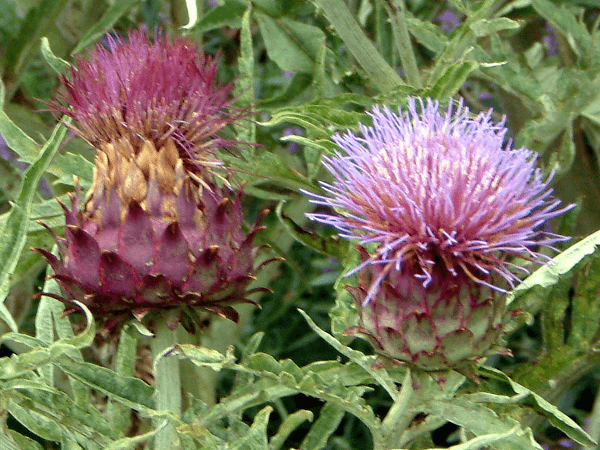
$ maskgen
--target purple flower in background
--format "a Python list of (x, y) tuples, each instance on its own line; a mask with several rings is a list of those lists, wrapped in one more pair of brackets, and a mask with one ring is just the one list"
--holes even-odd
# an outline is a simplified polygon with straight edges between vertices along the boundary
[[(302, 136), (303, 132), (302, 128), (298, 127), (289, 127), (284, 129), (282, 135), (283, 137), (290, 136), (295, 136), (293, 135)], [(289, 152), (293, 154), (297, 154), (299, 150), (299, 145), (295, 142), (290, 142), (287, 149), (288, 151)]]
[(547, 51), (548, 56), (552, 56), (558, 52), (558, 42), (556, 37), (556, 33), (553, 27), (548, 23), (544, 29), (545, 34), (543, 38), (544, 43)]
[[(18, 160), (18, 156), (17, 153), (10, 149), (2, 135), (0, 135), (0, 158), (8, 162), (12, 165), (22, 174), (29, 165), (29, 164)], [(52, 190), (46, 179), (42, 178), (40, 181), (40, 190), (45, 197), (50, 198), (52, 195)]]
[(541, 263), (550, 259), (537, 250), (568, 239), (543, 230), (546, 221), (567, 211), (571, 206), (560, 208), (560, 201), (552, 198), (549, 182), (535, 166), (537, 155), (528, 149), (513, 149), (505, 141), (506, 129), (503, 122), (493, 124), (490, 111), (472, 117), (461, 101), (455, 109), (451, 104), (447, 111), (440, 111), (438, 102), (409, 98), (408, 110), (395, 114), (387, 108), (375, 107), (370, 113), (374, 126), (361, 126), (361, 137), (350, 132), (332, 137), (341, 149), (333, 156), (324, 158), (324, 163), (335, 179), (332, 184), (321, 183), (328, 196), (311, 194), (313, 203), (334, 208), (339, 213), (312, 213), (310, 219), (338, 228), (342, 237), (359, 241), (362, 263), (347, 275), (359, 272), (359, 285), (346, 287), (354, 297), (361, 325), (347, 332), (367, 338), (381, 354), (431, 371), (460, 366), (499, 349), (490, 350), (502, 332), (505, 287), (520, 281), (513, 270), (529, 271), (510, 257)]
[(448, 33), (452, 31), (460, 25), (461, 20), (457, 14), (449, 10), (445, 10), (444, 12), (437, 17), (443, 31)]

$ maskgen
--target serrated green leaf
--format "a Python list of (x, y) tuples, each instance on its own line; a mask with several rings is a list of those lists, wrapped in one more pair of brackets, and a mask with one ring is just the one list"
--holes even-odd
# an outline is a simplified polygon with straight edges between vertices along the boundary
[(90, 407), (89, 403), (81, 405), (77, 404), (66, 394), (37, 381), (21, 380), (11, 380), (4, 385), (8, 389), (19, 390), (22, 397), (29, 408), (61, 424), (68, 420), (68, 427), (72, 432), (84, 435), (89, 434), (92, 429), (96, 435), (96, 440), (104, 443), (119, 437), (119, 432), (111, 427), (98, 410)]
[(264, 111), (269, 113), (275, 108), (288, 106), (291, 104), (295, 103), (294, 100), (306, 91), (311, 86), (312, 80), (312, 76), (308, 74), (296, 73), (289, 81), (285, 90), (280, 94), (272, 98), (261, 100), (257, 109), (260, 111)]
[(242, 356), (241, 360), (246, 361), (248, 357), (252, 354), (256, 353), (257, 350), (264, 337), (265, 333), (260, 331), (251, 336), (246, 344), (242, 350)]
[[(251, 3), (249, 5), (243, 16), (241, 27), (240, 45), (241, 45), (240, 55), (238, 59), (238, 65), (239, 75), (235, 83), (235, 92), (237, 96), (237, 103), (243, 108), (248, 108), (253, 106), (255, 102), (254, 94), (255, 92), (255, 82), (254, 53), (252, 36), (252, 32), (250, 26), (250, 17), (252, 12)], [(234, 124), (236, 131), (236, 139), (241, 142), (252, 144), (256, 141), (256, 124), (254, 120), (250, 120), (240, 124)], [(249, 156), (254, 156), (254, 146), (250, 145), (248, 149)]]
[(40, 146), (28, 135), (19, 128), (8, 116), (4, 111), (0, 111), (0, 132), (9, 148), (15, 152), (25, 161), (32, 161), (40, 155)]
[(78, 354), (77, 350), (81, 348), (89, 346), (92, 342), (95, 335), (95, 326), (91, 314), (87, 308), (83, 307), (88, 323), (86, 329), (78, 335), (73, 337), (57, 341), (48, 347), (45, 346), (37, 347), (27, 352), (20, 354), (14, 354), (10, 357), (6, 357), (0, 358), (0, 379), (6, 380), (17, 377), (37, 369), (42, 366), (63, 355)]
[(86, 318), (86, 329), (82, 332), (75, 336), (62, 338), (62, 339), (51, 346), (50, 349), (56, 345), (60, 344), (74, 347), (79, 349), (91, 346), (92, 343), (95, 337), (96, 331), (95, 323), (92, 315), (88, 308), (82, 303), (78, 301), (73, 302), (82, 309)]
[(326, 403), (321, 410), (318, 418), (302, 442), (299, 450), (319, 450), (325, 448), (326, 445), (329, 438), (337, 429), (345, 413), (345, 412), (340, 406), (330, 403)]
[(177, 355), (190, 360), (191, 362), (200, 367), (207, 367), (212, 369), (218, 371), (235, 363), (235, 358), (231, 352), (228, 352), (225, 356), (216, 350), (211, 349), (190, 344), (178, 344), (171, 350), (169, 350), (169, 354)]
[(574, 140), (573, 129), (572, 123), (574, 119), (570, 118), (561, 138), (560, 144), (558, 147), (558, 151), (554, 152), (550, 155), (550, 159), (548, 167), (559, 175), (566, 173), (572, 167), (575, 160), (576, 152), (576, 148)]
[(208, 427), (216, 423), (223, 417), (230, 417), (250, 407), (259, 405), (266, 402), (273, 401), (273, 399), (288, 396), (297, 393), (295, 390), (279, 385), (272, 386), (272, 380), (263, 380), (263, 383), (255, 383), (253, 386), (254, 389), (249, 392), (228, 397), (222, 400), (203, 415), (200, 420), (200, 426)]
[(280, 0), (252, 0), (253, 3), (257, 8), (262, 10), (268, 14), (273, 17), (278, 17), (283, 15), (284, 11), (282, 7), (283, 5)]
[(26, 68), (34, 58), (32, 57), (38, 48), (40, 38), (47, 34), (48, 29), (54, 24), (57, 18), (68, 4), (68, 0), (48, 0), (37, 3), (35, 7), (31, 8), (24, 19), (20, 23), (20, 27), (17, 36), (9, 42), (5, 49), (7, 73), (3, 75), (12, 80), (12, 83), (7, 94), (9, 99), (13, 97), (20, 85), (21, 80)]
[(282, 422), (276, 434), (271, 439), (269, 443), (269, 450), (277, 450), (281, 449), (289, 435), (301, 424), (307, 420), (312, 422), (314, 416), (312, 412), (307, 410), (299, 410), (287, 416)]
[[(332, 143), (323, 140), (319, 140), (316, 142), (312, 142), (303, 149), (304, 160), (307, 167), (307, 174), (309, 179), (311, 180), (315, 179), (322, 168), (321, 159), (324, 149), (327, 146)], [(300, 136), (289, 136), (293, 138), (288, 141), (294, 142), (293, 137), (298, 137), (303, 138)], [(301, 142), (302, 139), (295, 141), (297, 143)], [(335, 148), (334, 145), (328, 148)]]
[(110, 444), (103, 449), (106, 450), (129, 450), (133, 449), (138, 448), (140, 444), (146, 441), (152, 437), (157, 433), (166, 427), (169, 422), (168, 421), (164, 421), (157, 427), (150, 431), (134, 437), (127, 437), (119, 439)]
[(12, 316), (11, 312), (8, 309), (4, 303), (0, 303), (0, 320), (2, 320), (13, 330), (17, 330), (18, 327)]
[[(572, 309), (569, 333), (563, 333), (563, 336), (567, 336), (567, 343), (576, 348), (596, 348), (597, 344), (600, 320), (600, 302), (598, 302), (597, 293), (600, 288), (600, 258), (594, 256), (589, 263), (583, 264), (581, 268), (575, 270), (575, 280), (577, 280), (570, 304)], [(569, 291), (566, 295), (570, 296), (573, 291)]]
[(470, 74), (479, 67), (479, 63), (472, 61), (466, 61), (460, 63), (447, 65), (441, 72), (437, 78), (428, 80), (428, 86), (425, 90), (423, 96), (443, 100), (455, 95), (464, 84)]
[[(449, 400), (440, 400), (426, 401), (420, 405), (424, 413), (435, 415), (464, 428), (478, 436), (484, 436), (490, 434), (507, 434), (504, 439), (496, 443), (494, 447), (500, 450), (542, 450), (542, 448), (534, 439), (530, 429), (521, 429), (517, 421), (509, 417), (499, 417), (494, 411), (481, 405), (474, 404), (459, 398)], [(517, 430), (513, 431), (516, 426)]]
[(124, 377), (109, 369), (92, 364), (79, 362), (67, 357), (52, 359), (53, 363), (67, 374), (90, 387), (110, 396), (114, 400), (119, 402), (145, 415), (151, 416), (155, 415), (153, 411), (154, 405), (153, 394), (154, 396), (154, 389), (138, 378)]
[(289, 217), (283, 211), (284, 202), (280, 202), (276, 209), (276, 214), (278, 218), (287, 231), (293, 236), (296, 241), (318, 252), (327, 256), (332, 256), (341, 259), (346, 253), (347, 245), (347, 241), (342, 241), (336, 236), (325, 237), (309, 232), (298, 225)]
[[(115, 372), (119, 375), (132, 378), (135, 374), (135, 364), (137, 357), (138, 334), (136, 328), (131, 325), (126, 324), (121, 331), (117, 350), (117, 354), (115, 364)], [(131, 413), (128, 407), (110, 399), (107, 405), (107, 418), (114, 430), (118, 430), (123, 434), (125, 434), (129, 421)]]
[(374, 358), (367, 356), (360, 352), (344, 345), (334, 337), (319, 328), (305, 312), (300, 309), (298, 309), (310, 326), (317, 334), (338, 351), (360, 366), (379, 383), (394, 400), (396, 398), (398, 391), (394, 383), (385, 370), (373, 368)]
[(358, 313), (355, 306), (353, 297), (344, 286), (348, 285), (352, 285), (357, 282), (358, 276), (347, 277), (346, 274), (361, 263), (360, 257), (358, 252), (351, 249), (341, 261), (342, 265), (342, 271), (334, 285), (336, 293), (335, 305), (330, 312), (332, 334), (345, 345), (349, 344), (354, 338), (343, 335), (349, 329), (358, 326), (359, 322)]
[(248, 368), (259, 371), (264, 371), (269, 372), (275, 375), (278, 375), (283, 371), (281, 363), (272, 356), (268, 354), (264, 353), (256, 353), (248, 357)]
[(57, 155), (53, 163), (48, 170), (51, 173), (57, 176), (56, 184), (63, 184), (69, 186), (75, 186), (74, 175), (79, 179), (79, 182), (82, 189), (84, 191), (91, 185), (93, 174), (94, 163), (83, 156), (79, 154), (75, 154), (68, 152)]
[(63, 59), (56, 56), (52, 51), (47, 37), (42, 37), (41, 42), (41, 53), (45, 60), (54, 71), (56, 74), (60, 75), (64, 74), (66, 70), (70, 69), (70, 64)]
[(325, 35), (319, 28), (292, 20), (286, 17), (274, 18), (255, 10), (254, 15), (259, 25), (268, 55), (282, 70), (312, 74), (320, 45), (325, 41)]
[[(74, 441), (72, 437), (64, 437), (60, 444), (62, 449), (67, 450), (85, 450), (79, 443)], [(96, 444), (87, 441), (85, 442), (86, 446), (89, 450), (101, 450), (102, 447)], [(81, 439), (85, 441), (85, 438)]]
[(393, 43), (396, 49), (408, 83), (418, 89), (422, 89), (422, 82), (414, 51), (405, 18), (405, 11), (406, 7), (399, 3), (395, 5), (393, 3), (383, 2), (382, 4), (389, 17), (392, 31)]
[(74, 55), (79, 53), (89, 45), (111, 30), (115, 23), (132, 8), (132, 7), (141, 2), (141, 0), (122, 0), (112, 3), (111, 5), (102, 16), (85, 34), (79, 41), (71, 53)]
[(282, 157), (277, 154), (265, 152), (248, 161), (242, 161), (241, 159), (233, 160), (228, 164), (233, 168), (238, 168), (246, 173), (250, 173), (262, 182), (266, 179), (288, 189), (294, 190), (304, 189), (311, 190), (315, 187), (306, 177), (286, 164)]
[(268, 127), (290, 123), (298, 125), (306, 129), (311, 138), (328, 138), (337, 131), (358, 130), (360, 122), (367, 118), (366, 114), (350, 111), (345, 111), (340, 108), (332, 108), (332, 102), (325, 103), (321, 102), (317, 104), (305, 104), (297, 107), (283, 108), (273, 111), (270, 120), (259, 124)]
[(21, 406), (13, 402), (10, 402), (8, 409), (12, 416), (27, 429), (46, 440), (53, 441), (62, 441), (63, 433), (60, 426), (55, 422), (41, 413), (35, 411)]
[(50, 362), (49, 350), (43, 349), (30, 351), (22, 355), (18, 355), (14, 354), (10, 357), (6, 357), (0, 358), (0, 380), (5, 380), (22, 376), (35, 370), (45, 364)]
[(502, 448), (500, 442), (509, 438), (514, 438), (519, 432), (519, 427), (515, 426), (512, 429), (505, 433), (500, 433), (488, 434), (476, 437), (467, 441), (467, 442), (448, 447), (448, 450), (477, 450), (484, 447), (489, 448), (491, 444), (497, 444), (493, 448)]
[(436, 26), (432, 22), (424, 21), (414, 17), (407, 17), (407, 24), (411, 33), (417, 41), (433, 52), (438, 53), (442, 51), (448, 44), (448, 37)]
[(474, 22), (470, 24), (470, 27), (475, 35), (475, 36), (479, 37), (483, 37), (501, 31), (508, 30), (517, 29), (521, 27), (520, 23), (514, 20), (510, 19), (506, 17), (496, 17), (498, 18), (486, 19), (481, 19)]
[[(202, 415), (202, 425), (206, 427), (216, 423), (222, 417), (230, 417), (249, 408), (275, 399), (300, 393), (339, 405), (348, 412), (356, 416), (372, 430), (378, 427), (379, 423), (372, 410), (361, 397), (369, 388), (360, 386), (347, 389), (337, 378), (329, 379), (327, 384), (315, 373), (308, 372), (298, 385), (293, 385), (293, 381), (290, 377), (285, 378), (292, 382), (285, 385), (281, 384), (283, 380), (270, 372), (254, 373), (257, 375), (263, 375), (261, 379), (245, 386), (240, 387), (233, 396), (224, 399), (218, 404)], [(229, 368), (244, 372), (251, 370), (238, 365)]]
[(560, 279), (560, 277), (568, 272), (587, 256), (593, 254), (600, 243), (600, 231), (597, 231), (569, 248), (552, 259), (548, 264), (541, 267), (529, 276), (512, 291), (507, 295), (507, 306), (518, 296), (524, 293), (528, 290), (536, 286), (547, 287), (555, 285)]
[[(49, 346), (53, 343), (55, 336), (55, 330), (59, 339), (65, 339), (74, 337), (72, 326), (68, 317), (62, 316), (65, 308), (63, 303), (51, 297), (42, 296), (39, 303), (35, 321), (36, 336), (45, 346)], [(53, 273), (52, 267), (48, 266), (46, 272), (48, 276), (41, 291), (50, 294), (61, 295), (61, 290), (56, 280), (50, 277)], [(71, 380), (72, 387), (75, 398), (83, 403), (87, 402), (88, 393), (86, 388)], [(54, 386), (54, 368), (50, 365), (40, 367), (40, 371), (49, 386)], [(70, 357), (77, 358), (83, 362), (82, 354), (75, 349), (70, 353)], [(55, 256), (58, 251), (55, 245), (52, 251)]]
[[(229, 416), (253, 406), (281, 397), (301, 393), (334, 403), (358, 417), (369, 427), (373, 428), (377, 426), (377, 422), (371, 409), (362, 398), (362, 394), (371, 388), (360, 386), (347, 387), (342, 384), (337, 375), (329, 379), (327, 383), (317, 374), (305, 371), (298, 367), (290, 360), (277, 361), (270, 355), (261, 353), (250, 356), (248, 366), (231, 362), (227, 364), (227, 368), (244, 373), (253, 374), (261, 378), (254, 382), (249, 381), (236, 389), (234, 396), (224, 399), (208, 412), (203, 413), (203, 426), (209, 426), (223, 416)], [(214, 362), (219, 360), (234, 359), (233, 355), (227, 358), (223, 355), (219, 358), (210, 352), (206, 352), (202, 348), (186, 344), (175, 346), (174, 353), (188, 358), (197, 365), (216, 368), (217, 371), (224, 367), (222, 362)]]
[(522, 402), (534, 408), (537, 412), (542, 414), (547, 417), (551, 424), (562, 431), (570, 438), (585, 446), (598, 445), (591, 437), (569, 417), (542, 397), (516, 382), (499, 370), (483, 365), (480, 369), (480, 373), (494, 378), (500, 380), (504, 383), (508, 384), (517, 397), (519, 403)]
[(8, 434), (12, 439), (12, 440), (7, 436), (3, 433), (0, 433), (0, 448), (7, 450), (44, 450), (40, 444), (32, 439), (28, 437), (18, 433), (13, 430), (8, 430)]
[(269, 417), (273, 409), (271, 406), (265, 406), (255, 417), (253, 423), (245, 437), (238, 440), (230, 446), (230, 450), (264, 450), (268, 448), (267, 433), (267, 428)]
[[(444, 49), (437, 56), (435, 67), (431, 70), (430, 80), (438, 80), (442, 72), (447, 71), (451, 61), (460, 61), (464, 58), (467, 51), (472, 52), (476, 49), (475, 44), (475, 37), (470, 27), (470, 25), (484, 19), (489, 19), (495, 15), (500, 2), (496, 0), (485, 0), (477, 4), (477, 8), (471, 11), (462, 7), (467, 17), (452, 34), (452, 38)], [(483, 56), (477, 56), (477, 61), (490, 62), (488, 59), (482, 59), (490, 57), (482, 50)]]
[(208, 31), (225, 27), (239, 28), (242, 17), (248, 8), (248, 6), (241, 2), (231, 1), (226, 4), (228, 5), (218, 6), (211, 9), (191, 28), (190, 32), (195, 34), (198, 33), (204, 33)]
[(315, 99), (324, 98), (328, 96), (328, 79), (326, 75), (326, 61), (327, 47), (324, 34), (323, 36), (323, 40), (317, 50), (313, 79), (313, 88), (314, 92), (313, 97)]
[(399, 86), (405, 85), (394, 69), (388, 64), (365, 34), (354, 18), (347, 4), (342, 0), (316, 0), (313, 2), (323, 9), (327, 18), (334, 27), (337, 33), (347, 46), (350, 52), (358, 62), (363, 70), (366, 74), (366, 79), (371, 81), (383, 92), (389, 91)]
[[(4, 301), (10, 289), (10, 278), (15, 269), (26, 240), (26, 233), (31, 211), (34, 196), (37, 191), (39, 181), (58, 150), (67, 130), (63, 126), (57, 125), (49, 141), (45, 144), (34, 163), (25, 171), (17, 200), (0, 232), (3, 238), (0, 244), (0, 300)], [(1, 318), (7, 322), (13, 331), (17, 332), (17, 326), (12, 317), (4, 315)]]
[(591, 37), (584, 24), (580, 22), (576, 18), (566, 5), (557, 6), (547, 0), (532, 0), (531, 4), (539, 14), (551, 24), (557, 32), (561, 33), (566, 38), (570, 38), (571, 47), (576, 54), (581, 58), (587, 59), (594, 56), (592, 49), (593, 42)]
[(28, 335), (17, 333), (11, 332), (13, 333), (6, 333), (0, 336), (0, 343), (10, 342), (18, 344), (25, 346), (29, 349), (37, 347), (45, 347), (45, 343), (35, 338)]

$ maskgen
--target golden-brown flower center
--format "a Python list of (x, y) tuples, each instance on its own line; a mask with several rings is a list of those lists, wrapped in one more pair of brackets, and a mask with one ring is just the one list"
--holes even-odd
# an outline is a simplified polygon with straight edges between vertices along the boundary
[(98, 203), (102, 198), (109, 204), (111, 196), (116, 194), (119, 198), (121, 219), (123, 220), (131, 203), (135, 202), (154, 216), (159, 211), (163, 219), (177, 220), (177, 198), (183, 189), (190, 189), (195, 193), (194, 197), (198, 198), (198, 188), (194, 186), (173, 141), (169, 140), (158, 150), (152, 141), (144, 141), (138, 146), (134, 146), (127, 138), (112, 142), (99, 144), (95, 158), (94, 179), (88, 195), (86, 210), (89, 218), (99, 223), (102, 208), (98, 208)]

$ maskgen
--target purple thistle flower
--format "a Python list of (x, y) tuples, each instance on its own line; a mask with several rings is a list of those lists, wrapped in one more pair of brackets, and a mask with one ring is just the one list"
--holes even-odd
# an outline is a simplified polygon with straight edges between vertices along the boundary
[(461, 18), (457, 14), (450, 10), (445, 10), (436, 18), (439, 22), (442, 29), (445, 33), (449, 33), (459, 26), (461, 22)]
[(257, 223), (266, 212), (245, 232), (241, 190), (235, 190), (230, 185), (219, 187), (210, 168), (219, 163), (210, 158), (213, 148), (228, 143), (215, 135), (221, 128), (245, 113), (231, 111), (229, 95), (232, 86), (217, 85), (216, 61), (205, 56), (191, 43), (183, 39), (161, 39), (152, 45), (143, 32), (133, 32), (126, 42), (108, 38), (108, 48), (97, 46), (89, 59), (79, 58), (78, 67), (62, 80), (67, 92), (53, 107), (74, 119), (74, 130), (96, 148), (93, 183), (84, 201), (78, 185), (70, 208), (61, 203), (66, 221), (65, 238), (51, 230), (61, 257), (38, 248), (54, 270), (54, 277), (62, 287), (61, 294), (45, 294), (65, 302), (67, 313), (76, 311), (73, 300), (82, 301), (109, 332), (134, 317), (150, 327), (162, 322), (174, 330), (180, 323), (191, 332), (205, 325), (202, 310), (237, 321), (237, 313), (232, 304), (254, 301), (247, 298), (250, 293), (267, 289), (250, 287), (255, 274), (264, 264), (255, 265), (255, 255), (260, 248), (254, 244), (255, 235), (262, 229)]
[(230, 95), (233, 84), (221, 85), (217, 83), (217, 68), (218, 58), (211, 58), (200, 51), (196, 45), (186, 39), (159, 37), (154, 44), (143, 31), (132, 31), (125, 40), (108, 36), (105, 46), (98, 44), (88, 58), (80, 57), (68, 75), (60, 78), (66, 90), (60, 102), (53, 102), (52, 108), (72, 118), (78, 124), (74, 131), (95, 147), (124, 138), (131, 141), (133, 135), (138, 137), (132, 144), (135, 148), (147, 141), (152, 142), (157, 149), (163, 147), (170, 139), (175, 143), (187, 169), (197, 172), (203, 168), (221, 164), (210, 156), (216, 147), (237, 144), (220, 138), (216, 133), (226, 125), (244, 116), (245, 112), (232, 109)]
[(409, 98), (408, 110), (395, 115), (389, 108), (375, 107), (369, 114), (373, 120), (373, 127), (361, 126), (362, 137), (350, 132), (332, 137), (343, 151), (324, 159), (324, 163), (335, 179), (333, 184), (321, 183), (328, 196), (311, 194), (313, 203), (336, 208), (341, 214), (310, 213), (310, 219), (336, 227), (342, 237), (358, 240), (361, 245), (377, 244), (377, 252), (348, 274), (352, 275), (372, 263), (384, 266), (370, 288), (365, 304), (371, 300), (382, 280), (393, 270), (399, 271), (406, 264), (415, 270), (413, 274), (426, 288), (441, 266), (450, 277), (463, 278), (462, 273), (475, 282), (503, 292), (505, 288), (492, 275), (499, 275), (512, 287), (520, 280), (513, 270), (529, 273), (524, 266), (508, 261), (513, 256), (539, 263), (547, 262), (550, 258), (538, 251), (538, 247), (550, 247), (569, 238), (542, 231), (542, 226), (546, 221), (571, 209), (573, 205), (559, 209), (560, 201), (551, 197), (552, 191), (548, 186), (552, 175), (544, 179), (541, 170), (535, 167), (537, 155), (528, 149), (511, 149), (511, 143), (504, 144), (507, 130), (502, 122), (495, 124), (491, 121), (491, 110), (472, 118), (461, 101), (455, 110), (451, 104), (447, 112), (440, 112), (438, 102)]
[(568, 239), (543, 230), (546, 221), (563, 213), (573, 206), (561, 208), (548, 185), (553, 175), (545, 178), (535, 166), (537, 155), (528, 149), (511, 149), (511, 143), (505, 144), (505, 121), (495, 124), (491, 121), (491, 110), (472, 118), (461, 100), (455, 110), (451, 104), (446, 112), (440, 112), (438, 102), (409, 98), (408, 111), (393, 114), (388, 108), (374, 108), (369, 114), (373, 120), (373, 127), (361, 126), (362, 137), (350, 132), (332, 137), (342, 150), (323, 161), (335, 179), (333, 184), (321, 183), (328, 196), (310, 194), (315, 204), (332, 207), (340, 214), (314, 213), (309, 218), (339, 229), (340, 236), (358, 241), (362, 263), (347, 274), (359, 273), (357, 286), (345, 286), (354, 298), (359, 318), (359, 326), (348, 329), (346, 334), (360, 336), (370, 342), (379, 353), (429, 372), (437, 372), (452, 368), (473, 377), (472, 363), (491, 353), (511, 353), (495, 344), (503, 332), (505, 308), (504, 288), (520, 281), (514, 270), (528, 272), (527, 268), (510, 260), (513, 256), (541, 264), (550, 259), (538, 250)]

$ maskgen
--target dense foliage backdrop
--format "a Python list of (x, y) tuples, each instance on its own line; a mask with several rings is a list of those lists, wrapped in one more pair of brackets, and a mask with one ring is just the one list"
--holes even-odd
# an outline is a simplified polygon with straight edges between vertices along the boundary
[[(0, 325), (3, 356), (0, 360), (0, 449), (100, 449), (153, 448), (154, 436), (176, 426), (178, 447), (184, 449), (316, 449), (453, 448), (457, 449), (594, 448), (600, 435), (600, 402), (596, 402), (600, 361), (600, 260), (596, 247), (600, 225), (600, 6), (596, 0), (405, 0), (121, 0), (0, 0), (0, 237)], [(257, 254), (260, 261), (284, 256), (259, 272), (254, 285), (267, 287), (273, 292), (253, 296), (260, 306), (237, 305), (238, 323), (207, 313), (195, 335), (178, 328), (175, 347), (153, 353), (151, 332), (133, 321), (117, 333), (102, 332), (87, 311), (64, 317), (62, 303), (39, 292), (61, 293), (44, 258), (30, 247), (52, 250), (56, 242), (39, 220), (61, 237), (65, 231), (64, 213), (55, 196), (68, 204), (76, 175), (84, 193), (92, 185), (94, 150), (71, 131), (48, 105), (64, 90), (59, 81), (79, 55), (86, 57), (96, 44), (107, 45), (106, 33), (124, 37), (136, 29), (153, 35), (184, 36), (218, 59), (219, 83), (234, 82), (235, 107), (248, 112), (248, 120), (227, 125), (219, 135), (243, 143), (217, 154), (228, 169), (221, 173), (235, 187), (243, 186), (245, 223), (252, 224), (264, 208), (270, 209), (256, 240), (269, 246)], [(330, 136), (371, 123), (366, 111), (377, 105), (405, 108), (409, 96), (429, 97), (445, 105), (462, 97), (474, 114), (492, 108), (496, 123), (504, 116), (514, 148), (525, 147), (538, 152), (544, 175), (554, 171), (554, 196), (578, 206), (548, 227), (574, 238), (560, 246), (557, 262), (536, 272), (508, 295), (510, 311), (520, 311), (507, 321), (505, 342), (513, 356), (492, 356), (471, 380), (453, 371), (441, 385), (426, 376), (413, 383), (405, 366), (381, 361), (368, 343), (343, 334), (357, 323), (356, 310), (344, 285), (356, 282), (343, 276), (359, 260), (352, 243), (338, 237), (333, 229), (310, 222), (305, 215), (316, 210), (303, 191), (324, 194), (319, 181), (332, 181), (320, 159), (337, 148)], [(178, 362), (184, 395), (182, 411), (163, 411), (154, 392), (154, 357)], [(428, 387), (419, 394), (408, 392), (415, 383)]]

